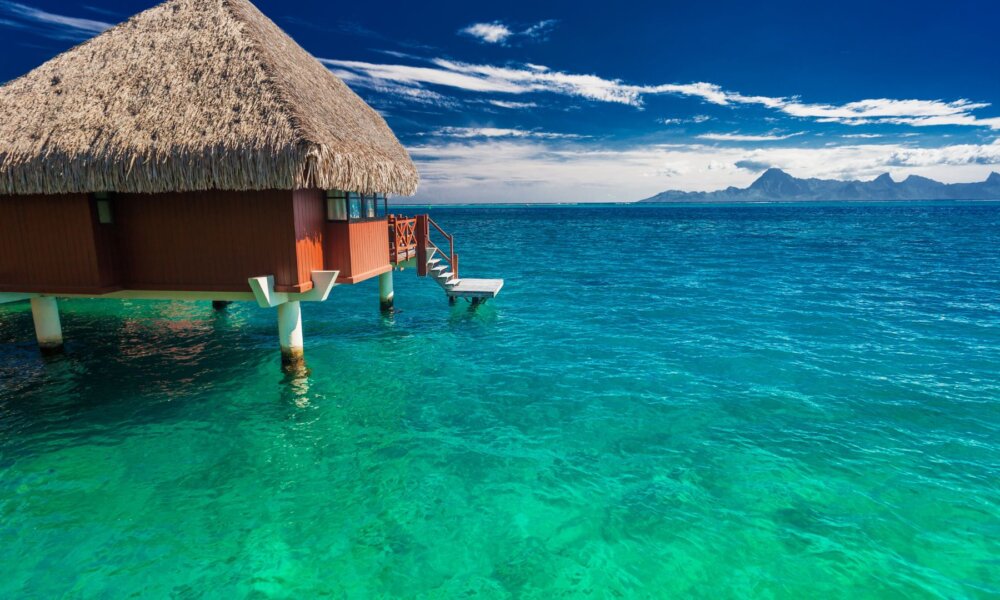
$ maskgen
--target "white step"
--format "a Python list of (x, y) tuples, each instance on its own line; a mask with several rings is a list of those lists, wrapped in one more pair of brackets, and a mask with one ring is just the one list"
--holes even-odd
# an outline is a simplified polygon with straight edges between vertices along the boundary
[(496, 297), (504, 284), (504, 280), (500, 279), (462, 279), (458, 285), (452, 287), (447, 290), (448, 295), (454, 297), (477, 298), (481, 299)]
[(451, 290), (454, 287), (462, 280), (457, 278), (455, 278), (452, 273), (448, 273), (446, 277), (434, 277), (435, 282), (447, 291)]

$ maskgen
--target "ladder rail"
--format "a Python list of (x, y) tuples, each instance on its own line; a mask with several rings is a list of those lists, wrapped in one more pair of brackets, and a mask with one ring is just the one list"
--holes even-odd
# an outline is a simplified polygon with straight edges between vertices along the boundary
[(427, 229), (425, 237), (425, 243), (438, 250), (442, 256), (449, 264), (453, 273), (455, 278), (458, 278), (458, 256), (455, 252), (454, 245), (454, 236), (444, 231), (429, 215), (425, 215), (427, 225), (432, 225), (448, 242), (449, 251), (445, 253), (442, 248), (432, 241), (430, 235), (430, 230)]

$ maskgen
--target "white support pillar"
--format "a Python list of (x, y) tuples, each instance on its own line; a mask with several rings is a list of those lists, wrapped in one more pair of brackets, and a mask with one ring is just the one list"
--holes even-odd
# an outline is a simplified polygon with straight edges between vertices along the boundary
[(277, 305), (279, 340), (283, 364), (289, 364), (301, 363), (304, 359), (301, 310), (300, 301), (290, 301)]
[(393, 271), (391, 270), (378, 276), (378, 280), (380, 307), (383, 312), (392, 311), (394, 299), (393, 278)]
[(42, 296), (34, 297), (30, 300), (37, 341), (42, 352), (59, 352), (63, 346), (63, 338), (56, 297)]

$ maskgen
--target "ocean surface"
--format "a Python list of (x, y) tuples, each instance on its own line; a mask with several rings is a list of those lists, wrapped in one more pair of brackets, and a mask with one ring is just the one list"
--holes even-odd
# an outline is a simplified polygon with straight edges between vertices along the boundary
[(243, 302), (216, 313), (208, 303), (89, 300), (61, 301), (66, 355), (43, 359), (35, 348), (28, 304), (0, 306), (0, 598), (576, 598), (1000, 598), (1000, 204), (922, 204), (476, 208), (434, 208), (431, 215), (456, 236), (464, 276), (506, 278), (502, 295), (474, 311), (464, 302), (451, 308), (435, 283), (409, 270), (396, 274), (396, 314), (379, 314), (376, 281), (336, 288), (327, 303), (303, 305), (308, 375), (281, 372), (274, 312)]

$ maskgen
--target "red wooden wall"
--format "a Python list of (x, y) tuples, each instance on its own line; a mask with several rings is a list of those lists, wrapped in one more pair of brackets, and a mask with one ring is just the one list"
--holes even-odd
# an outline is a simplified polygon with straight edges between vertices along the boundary
[(308, 282), (308, 286), (304, 286), (300, 291), (307, 291), (312, 288), (311, 277), (312, 270), (324, 270), (324, 250), (325, 200), (324, 193), (320, 190), (296, 190), (293, 194), (293, 201), (295, 236), (295, 247), (298, 269), (297, 274), (300, 282)]
[(292, 205), (292, 193), (286, 191), (225, 192), (214, 191), (170, 194), (120, 194), (114, 199), (115, 228), (118, 232), (117, 245), (122, 258), (121, 282), (128, 289), (232, 291), (247, 291), (247, 277), (273, 274), (278, 291), (296, 291), (300, 282), (295, 250), (295, 234)]
[(96, 224), (93, 203), (87, 195), (63, 195), (0, 197), (0, 291), (33, 292), (99, 293), (112, 284), (113, 274), (109, 270), (106, 236), (97, 237)]
[(340, 271), (337, 282), (342, 283), (356, 283), (389, 271), (391, 267), (389, 260), (389, 244), (387, 220), (383, 218), (368, 221), (352, 222), (326, 222), (325, 262), (328, 269)]
[(97, 294), (123, 289), (183, 291), (249, 291), (248, 277), (273, 274), (277, 292), (304, 292), (312, 288), (311, 273), (315, 270), (340, 270), (340, 283), (355, 283), (390, 270), (386, 219), (348, 223), (325, 222), (325, 200), (322, 190), (294, 191), (212, 192), (156, 194), (118, 194), (112, 200), (113, 224), (99, 224), (94, 200), (88, 195), (65, 195), (0, 197), (0, 291)]

